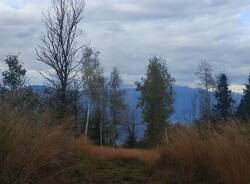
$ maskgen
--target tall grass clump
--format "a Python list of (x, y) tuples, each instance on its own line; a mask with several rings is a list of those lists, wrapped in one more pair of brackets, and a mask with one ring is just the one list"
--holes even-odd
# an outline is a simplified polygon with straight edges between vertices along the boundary
[(206, 129), (202, 130), (197, 128), (184, 126), (176, 126), (169, 131), (169, 144), (161, 147), (161, 166), (167, 168), (169, 173), (171, 170), (175, 175), (177, 179), (176, 183), (195, 183), (193, 182), (209, 183), (244, 184), (250, 183), (250, 130), (248, 126), (240, 124), (224, 122), (212, 129)]
[(46, 183), (54, 183), (56, 182), (51, 182), (53, 177), (64, 170), (71, 167), (76, 161), (78, 156), (77, 147), (73, 136), (67, 132), (64, 126), (49, 127), (45, 125), (32, 124), (24, 115), (22, 116), (17, 115), (16, 112), (12, 114), (11, 112), (3, 114), (1, 111), (0, 126), (0, 183), (9, 184)]

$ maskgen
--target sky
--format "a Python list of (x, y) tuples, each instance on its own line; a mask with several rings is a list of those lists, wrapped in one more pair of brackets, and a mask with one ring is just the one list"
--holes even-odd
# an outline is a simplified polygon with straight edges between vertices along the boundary
[[(80, 25), (84, 33), (79, 39), (79, 43), (85, 44), (89, 44), (101, 52), (100, 56), (100, 60), (105, 70), (107, 76), (111, 72), (113, 67), (118, 67), (123, 77), (124, 83), (131, 84), (141, 79), (145, 73), (149, 58), (153, 56), (158, 56), (164, 58), (167, 62), (170, 73), (176, 80), (176, 85), (183, 85), (193, 87), (197, 86), (197, 78), (194, 74), (198, 67), (199, 61), (204, 60), (212, 65), (215, 73), (226, 72), (229, 76), (233, 91), (240, 92), (247, 79), (250, 69), (250, 0), (187, 0), (86, 0), (86, 6), (84, 12), (84, 18)], [(12, 54), (18, 54), (28, 72), (27, 73), (30, 84), (43, 84), (44, 80), (39, 73), (49, 69), (46, 65), (36, 60), (35, 48), (40, 44), (40, 38), (44, 32), (44, 26), (42, 20), (42, 12), (46, 13), (50, 4), (50, 0), (0, 0), (0, 67), (3, 71), (5, 67), (3, 63), (6, 55)]]

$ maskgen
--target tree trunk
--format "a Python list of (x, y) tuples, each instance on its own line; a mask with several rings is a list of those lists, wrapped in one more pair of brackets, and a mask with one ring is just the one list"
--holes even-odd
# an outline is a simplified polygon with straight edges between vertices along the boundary
[(103, 143), (103, 123), (104, 122), (100, 121), (100, 144), (102, 147)]
[(89, 123), (90, 109), (90, 104), (88, 101), (87, 110), (87, 116), (85, 130), (85, 134), (88, 135), (88, 129)]

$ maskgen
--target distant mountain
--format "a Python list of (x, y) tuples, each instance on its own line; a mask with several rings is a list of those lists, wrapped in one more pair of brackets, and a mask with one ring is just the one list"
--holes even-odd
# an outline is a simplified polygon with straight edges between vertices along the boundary
[[(199, 89), (182, 86), (175, 86), (174, 89), (175, 95), (174, 108), (174, 112), (171, 117), (170, 119), (172, 123), (179, 122), (188, 122), (190, 119), (190, 114), (192, 110), (192, 104), (194, 104), (195, 99), (197, 102), (198, 98), (198, 95)], [(127, 105), (132, 109), (136, 109), (137, 104), (139, 96), (140, 96), (139, 92), (136, 91), (134, 86), (124, 86), (124, 89), (126, 93), (125, 100)], [(34, 91), (35, 92), (39, 94), (43, 94), (46, 88), (45, 86), (34, 85), (32, 87)], [(233, 93), (233, 97), (236, 103), (237, 104), (238, 104), (241, 98), (241, 94), (235, 93)], [(136, 119), (139, 121), (142, 121), (140, 113), (140, 110), (137, 110), (137, 115)]]
[[(198, 95), (199, 89), (182, 86), (175, 86), (174, 88), (175, 96), (174, 107), (174, 111), (170, 119), (171, 122), (174, 123), (180, 122), (183, 123), (189, 123), (191, 119), (192, 103), (193, 105), (195, 100), (198, 108)], [(136, 108), (137, 106), (138, 98), (140, 97), (140, 93), (136, 91), (134, 86), (124, 86), (124, 89), (126, 93), (125, 99), (126, 103), (130, 108), (131, 110), (135, 109), (136, 110), (135, 117), (137, 123), (136, 130), (136, 134), (138, 139), (142, 138), (144, 133), (145, 125), (143, 122), (140, 109)], [(41, 95), (45, 92), (46, 87), (37, 85), (36, 86), (32, 86), (34, 92), (35, 92)], [(241, 96), (240, 94), (234, 93), (233, 92), (233, 97), (237, 105), (240, 102)], [(126, 134), (122, 133), (120, 138), (119, 139), (120, 142), (124, 142), (124, 140), (126, 136)]]
[[(195, 89), (187, 87), (179, 86), (175, 86), (174, 89), (175, 95), (174, 108), (174, 112), (170, 118), (171, 122), (182, 122), (187, 121), (187, 113), (190, 109), (191, 108), (192, 98), (194, 98), (198, 93), (198, 89)], [(135, 108), (137, 104), (137, 99), (138, 99), (140, 95), (139, 92), (136, 91), (135, 88), (129, 87), (131, 88), (125, 88), (126, 94), (126, 101), (128, 105), (132, 108)]]
[[(190, 119), (193, 104), (196, 103), (196, 104), (198, 108), (198, 99), (199, 89), (197, 88), (193, 88), (182, 86), (175, 86), (174, 88), (175, 96), (174, 107), (174, 111), (170, 119), (170, 121), (174, 123), (177, 122), (189, 122), (191, 118)], [(135, 108), (137, 103), (137, 99), (139, 98), (140, 94), (132, 87), (127, 87), (125, 88), (126, 94), (126, 101), (128, 105), (132, 108)], [(236, 93), (232, 93), (233, 97), (236, 103), (237, 104), (238, 104), (241, 98), (241, 94)]]
[(45, 91), (47, 87), (46, 86), (38, 85), (33, 85), (31, 86), (32, 88), (34, 93), (41, 94), (45, 93)]

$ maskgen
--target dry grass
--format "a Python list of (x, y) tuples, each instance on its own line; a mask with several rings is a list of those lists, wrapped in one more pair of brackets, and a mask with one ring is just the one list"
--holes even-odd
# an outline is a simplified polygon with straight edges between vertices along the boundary
[(104, 160), (137, 160), (144, 163), (149, 166), (153, 165), (155, 170), (154, 173), (157, 173), (157, 177), (161, 177), (164, 182), (175, 183), (214, 183), (237, 184), (246, 184), (250, 183), (250, 129), (246, 126), (241, 125), (229, 122), (225, 123), (227, 124), (215, 127), (211, 130), (203, 129), (203, 130), (192, 127), (184, 126), (176, 126), (169, 129), (169, 139), (168, 144), (152, 150), (112, 148), (95, 146), (86, 141), (81, 140), (79, 144), (82, 151), (93, 158), (96, 158)]
[[(167, 144), (151, 150), (102, 147), (96, 146), (92, 144), (85, 138), (76, 138), (69, 133), (64, 126), (49, 126), (43, 124), (48, 124), (49, 119), (41, 120), (36, 120), (36, 126), (32, 119), (26, 117), (21, 117), (14, 113), (9, 112), (4, 114), (0, 114), (0, 183), (9, 184), (46, 183), (56, 183), (55, 176), (64, 176), (65, 171), (70, 170), (79, 160), (82, 153), (94, 159), (105, 160), (112, 164), (112, 160), (137, 160), (154, 169), (153, 174), (156, 180), (161, 179), (166, 183), (214, 183), (237, 184), (246, 184), (250, 183), (250, 131), (249, 127), (232, 123), (228, 123), (224, 126), (220, 126), (210, 130), (201, 130), (196, 128), (185, 126), (176, 126), (169, 129), (169, 139)], [(97, 165), (100, 162), (92, 162)], [(41, 121), (47, 123), (38, 123)], [(137, 166), (142, 168), (142, 165)], [(76, 176), (81, 178), (82, 176)]]
[(175, 128), (170, 131), (170, 143), (167, 145), (162, 147), (162, 165), (171, 168), (175, 168), (174, 172), (179, 173), (182, 179), (180, 182), (192, 182), (196, 181), (214, 183), (239, 184), (245, 184), (250, 183), (250, 136), (248, 127), (232, 124), (228, 125), (215, 128), (217, 129), (206, 131), (201, 131), (195, 128), (187, 127), (181, 127)]
[(34, 126), (17, 120), (6, 122), (0, 121), (0, 183), (8, 184), (37, 183), (49, 183), (52, 176), (72, 166), (77, 157), (76, 145), (75, 147), (73, 136), (66, 133), (63, 127), (58, 127), (50, 128)]
[(89, 143), (89, 141), (84, 141), (84, 139), (82, 139), (82, 140), (79, 145), (80, 145), (81, 150), (85, 153), (94, 158), (105, 160), (137, 160), (143, 163), (150, 165), (155, 165), (160, 159), (160, 152), (156, 149), (152, 150), (134, 149), (114, 148), (102, 146), (96, 146)]

